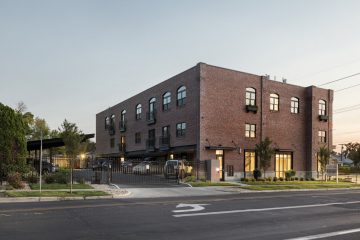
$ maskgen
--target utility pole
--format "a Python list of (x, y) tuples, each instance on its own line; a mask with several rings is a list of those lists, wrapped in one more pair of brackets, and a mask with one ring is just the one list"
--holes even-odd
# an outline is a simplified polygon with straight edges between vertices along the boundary
[(41, 133), (40, 140), (40, 164), (39, 162), (40, 166), (40, 169), (39, 173), (40, 171), (39, 186), (40, 194), (41, 196), (42, 188), (42, 149), (43, 141), (42, 130), (39, 132)]

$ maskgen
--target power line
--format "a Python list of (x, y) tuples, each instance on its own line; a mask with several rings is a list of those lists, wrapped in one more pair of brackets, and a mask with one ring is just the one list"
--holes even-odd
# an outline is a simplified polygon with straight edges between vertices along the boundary
[(360, 86), (360, 84), (355, 84), (357, 85), (354, 85), (344, 88), (337, 90), (334, 91), (337, 92), (338, 92), (349, 89), (359, 86)]
[(334, 110), (334, 112), (336, 112), (350, 109), (358, 107), (360, 107), (360, 104), (355, 104), (357, 105), (347, 106), (349, 107), (344, 107)]
[(328, 82), (318, 85), (318, 86), (322, 86), (330, 84), (336, 82), (350, 78), (355, 76), (360, 75), (360, 71), (359, 73), (357, 73), (347, 76), (341, 78)]
[(349, 109), (339, 110), (333, 113), (336, 114), (345, 113), (346, 112), (358, 110), (360, 109), (360, 106), (355, 108)]

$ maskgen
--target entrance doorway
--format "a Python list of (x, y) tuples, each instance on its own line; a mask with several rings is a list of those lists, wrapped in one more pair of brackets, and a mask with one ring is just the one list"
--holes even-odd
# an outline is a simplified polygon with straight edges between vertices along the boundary
[(220, 177), (220, 181), (224, 181), (225, 180), (224, 165), (224, 150), (216, 150), (216, 160), (219, 160), (219, 169)]

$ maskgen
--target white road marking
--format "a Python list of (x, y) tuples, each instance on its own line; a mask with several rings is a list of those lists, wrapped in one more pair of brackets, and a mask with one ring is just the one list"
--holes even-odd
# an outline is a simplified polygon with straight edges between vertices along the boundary
[(10, 217), (11, 215), (4, 214), (0, 214), (0, 216)]
[(358, 229), (352, 229), (340, 231), (328, 233), (315, 235), (308, 236), (295, 238), (287, 239), (288, 240), (307, 240), (318, 239), (330, 237), (344, 235), (354, 233), (360, 232), (360, 228), (356, 228)]
[(174, 210), (172, 211), (175, 213), (185, 212), (189, 212), (200, 211), (206, 209), (202, 206), (208, 205), (210, 204), (181, 204), (183, 203), (176, 205), (176, 208), (183, 208), (190, 207), (190, 209)]
[(360, 203), (360, 201), (353, 201), (349, 202), (342, 202), (328, 203), (322, 204), (302, 205), (293, 206), (279, 207), (268, 208), (252, 209), (233, 210), (223, 211), (212, 212), (194, 213), (182, 214), (172, 215), (175, 217), (185, 217), (202, 216), (211, 215), (232, 214), (236, 213), (257, 212), (270, 211), (279, 210), (296, 209), (305, 208), (322, 207), (338, 205), (343, 205), (356, 204)]

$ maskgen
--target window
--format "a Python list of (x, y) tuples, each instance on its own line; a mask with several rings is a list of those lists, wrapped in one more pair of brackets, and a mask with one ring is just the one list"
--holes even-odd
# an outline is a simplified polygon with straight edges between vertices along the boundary
[(179, 137), (185, 136), (186, 130), (186, 123), (184, 122), (182, 123), (178, 123), (177, 125), (176, 132), (176, 136)]
[(177, 93), (177, 106), (183, 106), (185, 104), (186, 96), (186, 87), (184, 86), (182, 86), (178, 88)]
[(170, 106), (171, 98), (171, 94), (170, 92), (166, 92), (163, 96), (163, 110), (165, 111), (169, 110)]
[(136, 120), (140, 120), (141, 118), (142, 111), (142, 107), (141, 104), (137, 104), (136, 109)]
[(120, 130), (125, 131), (125, 124), (126, 110), (124, 110), (121, 112), (120, 121)]
[(255, 169), (255, 151), (245, 151), (245, 172), (250, 172), (252, 173)]
[(270, 94), (270, 110), (273, 111), (279, 111), (279, 95), (277, 94)]
[(291, 100), (291, 113), (297, 113), (295, 114), (299, 113), (299, 99), (295, 97), (292, 97)]
[(291, 153), (277, 153), (275, 156), (275, 169), (276, 177), (285, 177), (285, 172), (292, 169), (292, 157)]
[(107, 117), (105, 119), (105, 129), (108, 129), (110, 125), (110, 119), (111, 118)]
[(140, 132), (136, 132), (135, 135), (135, 144), (137, 144), (141, 143), (141, 133)]
[(169, 128), (169, 126), (164, 126), (162, 129), (162, 136), (164, 136), (165, 137), (170, 135)]
[(246, 88), (246, 106), (255, 106), (256, 104), (256, 90), (253, 88)]
[(256, 136), (256, 125), (254, 124), (245, 124), (245, 137), (251, 138), (255, 138)]
[(322, 130), (318, 131), (319, 142), (324, 143), (326, 143), (326, 131), (320, 131)]
[(155, 110), (156, 98), (151, 98), (149, 101), (149, 112), (154, 112)]
[(322, 116), (326, 116), (326, 101), (324, 100), (319, 100), (319, 115)]
[(121, 152), (125, 152), (126, 150), (126, 143), (125, 136), (121, 136), (120, 138), (120, 142), (118, 146), (119, 146), (119, 151)]
[(110, 148), (114, 148), (115, 144), (115, 140), (116, 139), (112, 138), (110, 140)]

